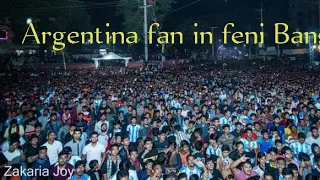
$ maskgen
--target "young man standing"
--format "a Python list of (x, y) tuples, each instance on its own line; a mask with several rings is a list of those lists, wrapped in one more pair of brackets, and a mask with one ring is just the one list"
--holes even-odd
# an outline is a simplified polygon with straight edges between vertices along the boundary
[(91, 135), (91, 143), (85, 146), (82, 153), (82, 160), (87, 160), (86, 168), (90, 169), (89, 168), (89, 163), (90, 161), (95, 159), (98, 160), (99, 164), (99, 169), (100, 169), (102, 164), (104, 161), (106, 157), (106, 151), (105, 153), (106, 148), (100, 143), (98, 141), (98, 134), (97, 132), (93, 132)]
[(50, 165), (52, 166), (58, 162), (58, 155), (62, 150), (62, 143), (60, 141), (56, 141), (56, 132), (54, 131), (49, 131), (48, 136), (48, 141), (44, 144), (42, 145), (47, 147), (47, 153), (50, 161)]

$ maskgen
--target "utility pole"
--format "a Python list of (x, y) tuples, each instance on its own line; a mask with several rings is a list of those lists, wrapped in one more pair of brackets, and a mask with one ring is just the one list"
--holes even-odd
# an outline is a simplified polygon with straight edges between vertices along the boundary
[(211, 29), (213, 39), (212, 48), (212, 60), (215, 60), (215, 47), (214, 42), (215, 44), (214, 37), (214, 29), (217, 29), (219, 27), (210, 27)]
[[(257, 19), (260, 19), (260, 23), (261, 23), (265, 22), (262, 20), (264, 20), (263, 13), (265, 10), (263, 10), (263, 3), (261, 0), (260, 7), (261, 5), (260, 9), (255, 10), (258, 11), (260, 14), (260, 18)], [(265, 45), (263, 42), (262, 47), (262, 48), (264, 51), (263, 59), (265, 60), (266, 59), (265, 54)], [(264, 28), (262, 25), (261, 29), (261, 33), (262, 31), (264, 35)]]

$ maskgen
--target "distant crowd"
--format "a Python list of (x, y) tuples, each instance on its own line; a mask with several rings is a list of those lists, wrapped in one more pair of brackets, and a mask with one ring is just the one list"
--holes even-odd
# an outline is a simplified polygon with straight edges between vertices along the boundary
[[(0, 129), (1, 135), (0, 172), (2, 179), (41, 180), (128, 180), (233, 180), (320, 180), (320, 174), (320, 86), (319, 69), (311, 68), (304, 64), (297, 64), (290, 62), (268, 61), (259, 61), (251, 64), (228, 64), (219, 62), (193, 63), (174, 65), (168, 68), (160, 69), (151, 67), (136, 69), (130, 69), (118, 67), (108, 67), (92, 70), (28, 72), (22, 71), (11, 71), (0, 76)], [(31, 173), (26, 175), (22, 171)]]

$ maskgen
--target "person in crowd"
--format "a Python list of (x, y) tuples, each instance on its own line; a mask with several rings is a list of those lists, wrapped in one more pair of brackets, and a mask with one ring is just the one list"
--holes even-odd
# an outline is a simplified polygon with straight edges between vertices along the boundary
[(58, 156), (58, 163), (54, 165), (54, 167), (50, 170), (50, 174), (53, 180), (65, 180), (69, 179), (72, 175), (74, 167), (71, 164), (67, 163), (68, 158), (69, 154), (69, 153), (65, 151), (61, 151)]
[(63, 146), (66, 147), (70, 147), (72, 151), (71, 154), (72, 156), (76, 156), (81, 157), (82, 155), (83, 150), (85, 146), (85, 141), (79, 137), (81, 137), (81, 129), (77, 128), (76, 128), (73, 133), (73, 135), (72, 133), (73, 139), (68, 142)]
[(106, 156), (106, 150), (105, 146), (98, 142), (98, 134), (97, 132), (93, 132), (90, 137), (90, 140), (91, 142), (83, 148), (82, 155), (82, 160), (86, 160), (86, 169), (89, 169), (89, 164), (91, 160), (98, 160), (99, 164), (99, 169), (101, 169), (102, 165), (105, 160)]
[(49, 131), (48, 134), (48, 141), (44, 144), (41, 146), (46, 146), (47, 148), (47, 153), (50, 161), (50, 165), (52, 166), (58, 162), (58, 156), (61, 151), (62, 151), (63, 147), (61, 142), (56, 140), (56, 132), (54, 131)]
[(105, 162), (102, 170), (102, 174), (104, 178), (105, 179), (109, 179), (117, 173), (119, 169), (119, 165), (121, 161), (121, 159), (119, 155), (118, 156), (119, 148), (117, 144), (113, 144), (112, 146), (111, 144), (110, 153), (109, 152), (108, 157)]

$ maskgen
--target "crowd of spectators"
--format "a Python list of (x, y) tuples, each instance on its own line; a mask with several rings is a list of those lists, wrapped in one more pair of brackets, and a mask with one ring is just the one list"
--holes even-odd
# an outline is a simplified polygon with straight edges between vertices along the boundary
[[(320, 179), (320, 100), (319, 96), (320, 88), (319, 69), (309, 68), (305, 65), (289, 63), (285, 64), (277, 62), (260, 62), (253, 65), (223, 65), (219, 63), (186, 64), (173, 66), (167, 69), (131, 69), (116, 67), (93, 70), (30, 72), (15, 71), (0, 76), (0, 131), (2, 135), (0, 159), (1, 178), (30, 180), (41, 179), (64, 180), (71, 179), (112, 180), (110, 179), (151, 180), (199, 180), (232, 180), (260, 179), (265, 180), (307, 180)], [(25, 170), (31, 172), (27, 175), (20, 172)]]

